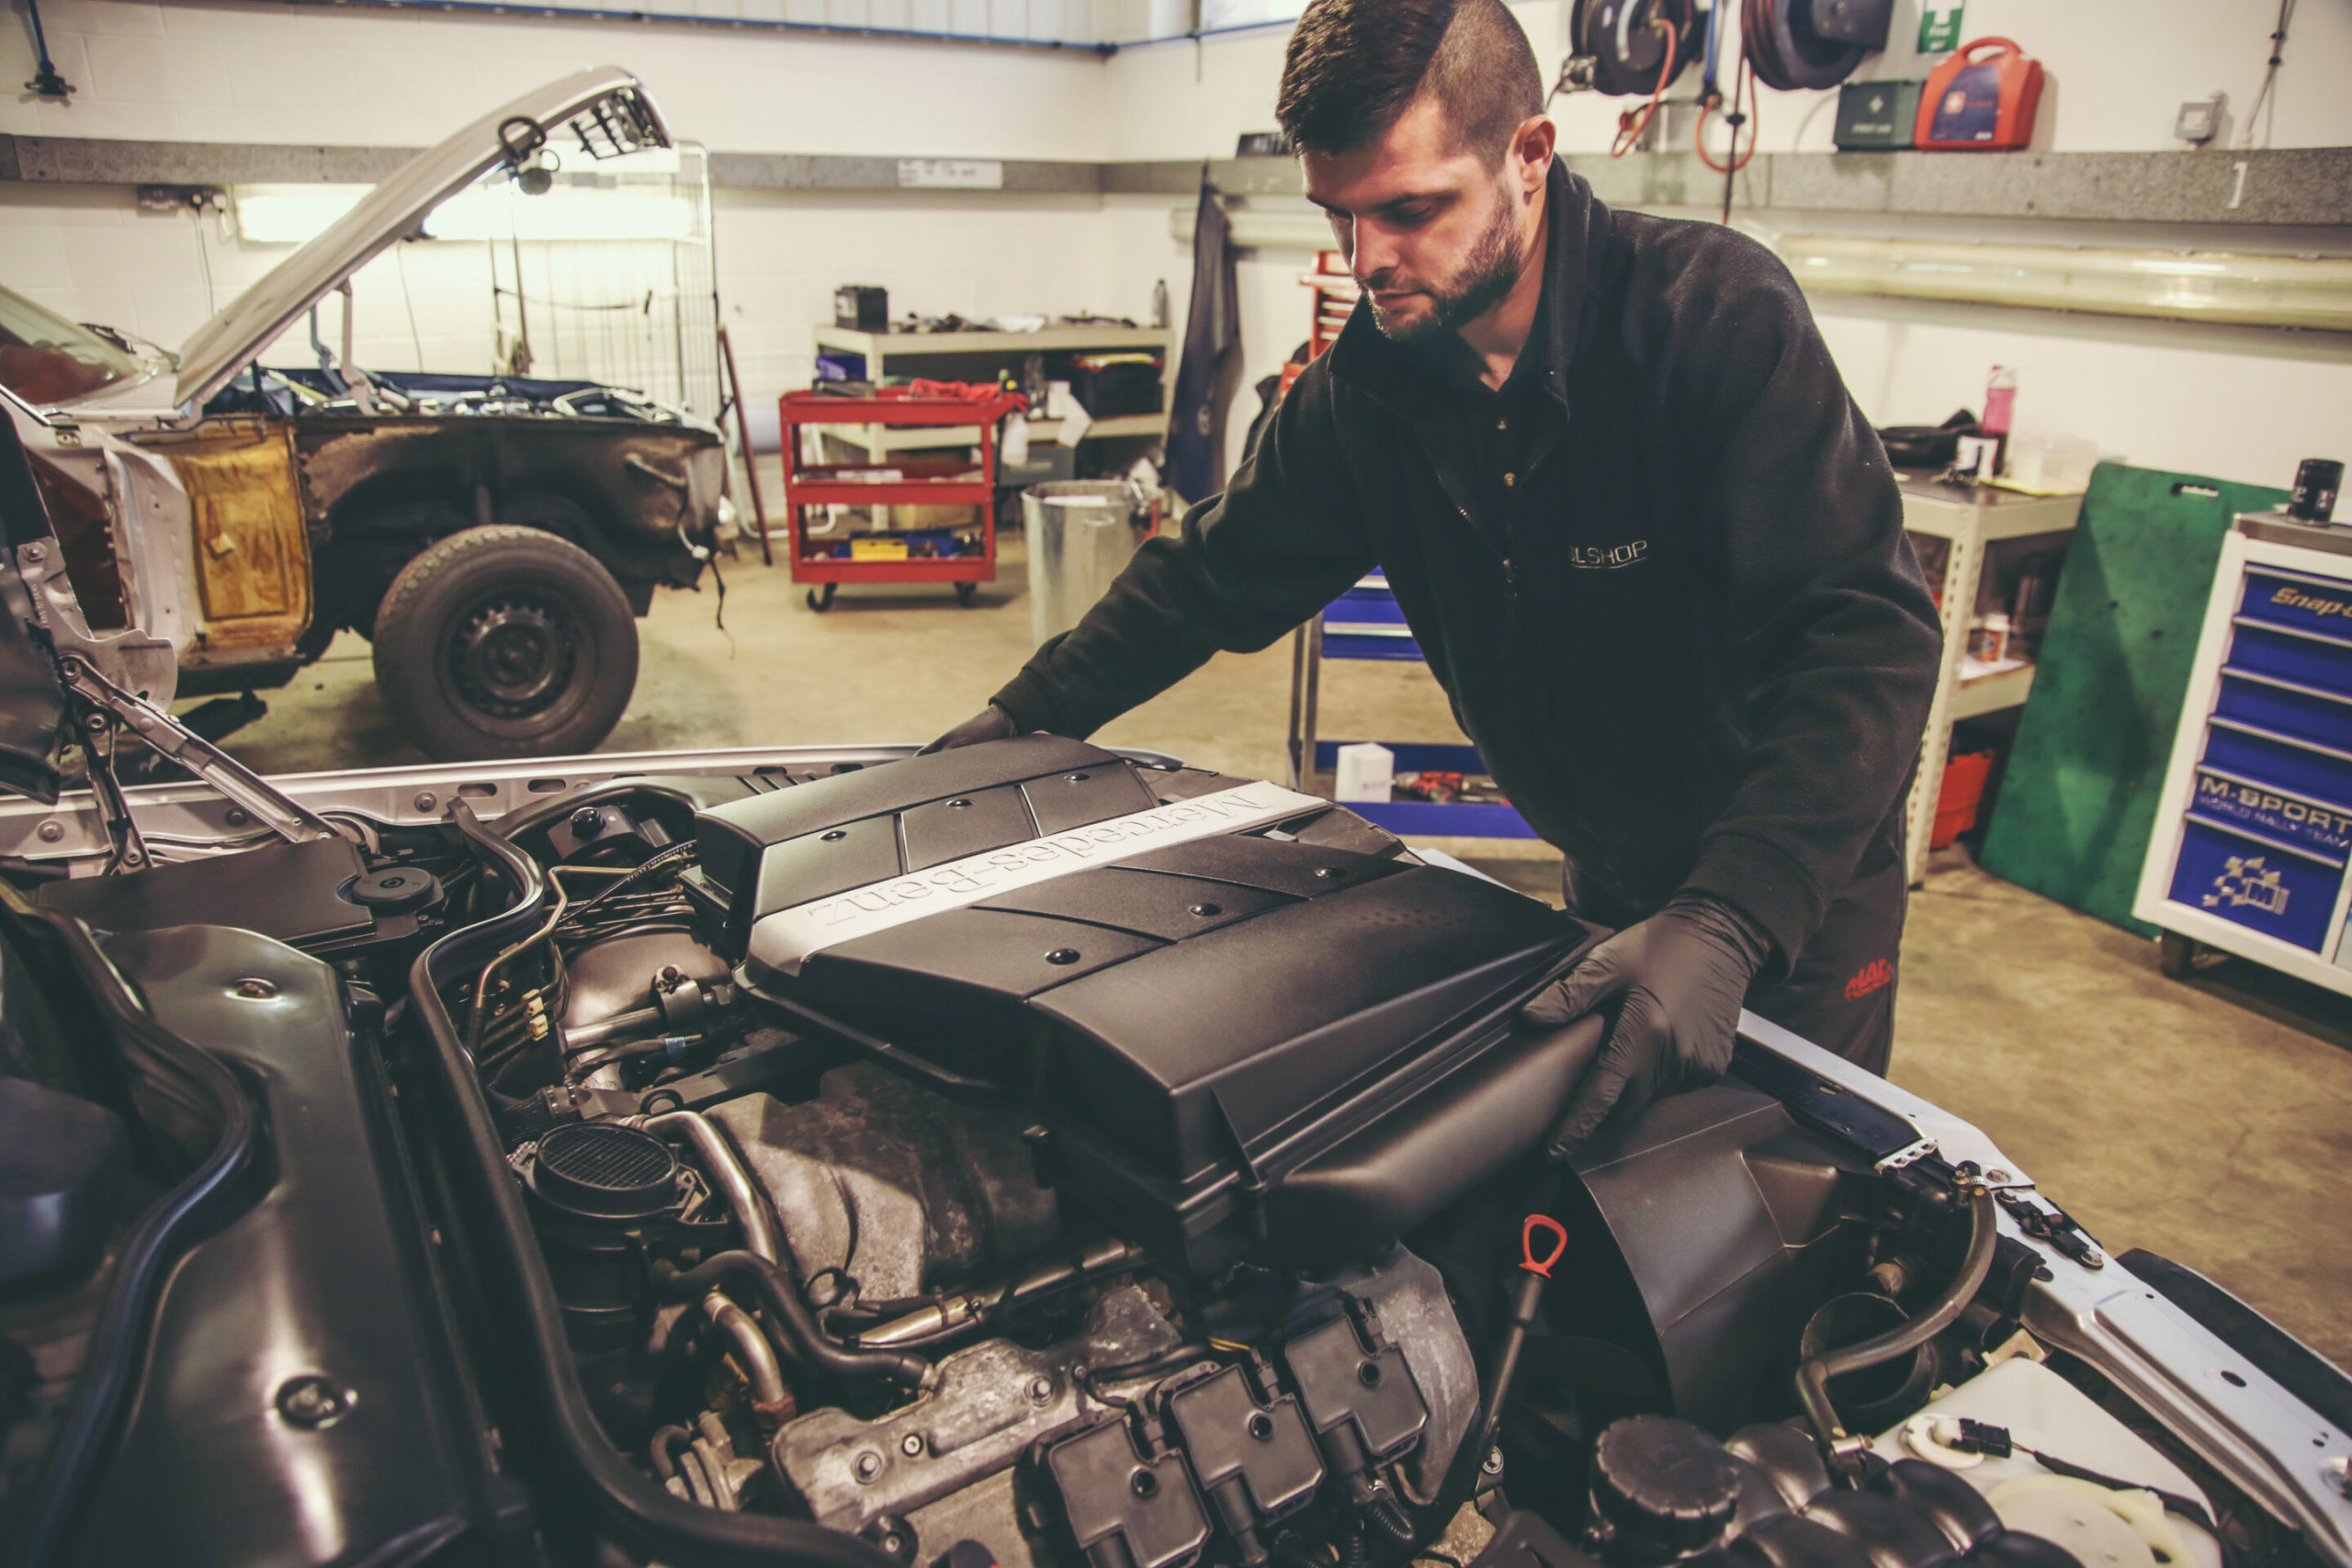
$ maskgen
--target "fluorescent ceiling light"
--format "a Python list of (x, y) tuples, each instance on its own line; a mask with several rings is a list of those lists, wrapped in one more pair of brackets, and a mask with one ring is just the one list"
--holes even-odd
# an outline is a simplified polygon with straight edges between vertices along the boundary
[(238, 233), (245, 242), (266, 244), (306, 243), (350, 210), (372, 187), (362, 186), (308, 186), (288, 187), (243, 186), (234, 189), (233, 200)]
[(1929, 242), (1844, 236), (1783, 235), (1775, 246), (1803, 288), (1811, 292), (1942, 299), (2180, 320), (2352, 331), (2352, 259)]
[[(672, 177), (677, 162), (675, 151), (663, 148), (660, 161), (633, 155), (617, 176), (609, 174), (597, 183), (567, 184), (571, 176), (559, 171), (555, 186), (540, 196), (525, 196), (502, 172), (469, 188), (430, 213), (424, 225), (426, 237), (438, 240), (608, 241), (675, 241), (692, 238), (696, 231), (695, 204), (679, 192)], [(255, 244), (298, 244), (307, 243), (353, 209), (371, 187), (361, 186), (237, 186), (232, 197), (240, 236)]]
[(560, 185), (541, 196), (527, 196), (502, 177), (494, 184), (477, 185), (443, 204), (427, 217), (424, 226), (427, 237), (445, 240), (606, 241), (687, 239), (693, 234), (694, 208), (684, 197), (659, 189), (573, 187)]

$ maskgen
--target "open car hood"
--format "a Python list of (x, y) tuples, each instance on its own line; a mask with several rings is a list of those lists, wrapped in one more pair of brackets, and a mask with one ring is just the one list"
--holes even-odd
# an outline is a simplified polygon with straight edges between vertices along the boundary
[(55, 659), (42, 633), (33, 594), (18, 569), (18, 551), (29, 547), (54, 549), (55, 543), (13, 419), (0, 411), (0, 787), (53, 804), (60, 793), (59, 755), (67, 699)]
[(574, 73), (523, 96), (421, 153), (200, 327), (182, 346), (175, 398), (182, 404), (201, 406), (282, 332), (371, 259), (414, 229), (434, 209), (528, 147), (534, 126), (551, 137), (567, 126), (595, 156), (671, 143), (660, 113), (636, 76), (617, 67), (603, 66)]

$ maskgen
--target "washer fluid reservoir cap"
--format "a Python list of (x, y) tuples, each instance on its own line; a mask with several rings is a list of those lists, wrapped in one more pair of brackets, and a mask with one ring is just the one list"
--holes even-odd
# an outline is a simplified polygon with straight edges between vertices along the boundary
[(1735, 1461), (1724, 1448), (1692, 1423), (1671, 1417), (1642, 1416), (1617, 1420), (1603, 1431), (1595, 1448), (1590, 1482), (1594, 1507), (1612, 1527), (1624, 1561), (1662, 1561), (1703, 1550), (1719, 1540), (1733, 1522), (1741, 1482)]
[(418, 866), (395, 865), (382, 867), (359, 876), (352, 882), (343, 895), (348, 902), (390, 913), (424, 908), (439, 901), (443, 891), (437, 879), (432, 874)]
[(676, 1156), (663, 1141), (646, 1131), (609, 1122), (583, 1122), (555, 1127), (540, 1139), (531, 1168), (531, 1186), (539, 1198), (552, 1207), (584, 1218), (629, 1221), (648, 1217), (670, 1208), (678, 1199)]

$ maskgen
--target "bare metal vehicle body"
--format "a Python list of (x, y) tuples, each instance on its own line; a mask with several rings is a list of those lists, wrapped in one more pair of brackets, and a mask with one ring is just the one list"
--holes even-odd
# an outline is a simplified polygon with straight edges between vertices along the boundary
[[(1664, 1100), (1555, 1158), (1547, 1129), (1599, 1043), (1600, 1020), (1530, 1029), (1520, 1010), (1600, 934), (1312, 796), (1043, 735), (920, 758), (907, 746), (762, 748), (256, 777), (138, 695), (144, 645), (83, 626), (29, 477), (0, 450), (0, 1535), (25, 1563), (824, 1564), (826, 1568), (1250, 1568), (1283, 1564), (1896, 1568), (2352, 1563), (2351, 1380), (2221, 1290), (2150, 1253), (2109, 1257), (1978, 1129), (1753, 1017), (1724, 1082)], [(170, 757), (195, 782), (124, 787), (114, 759), (135, 746)], [(69, 747), (95, 788), (62, 790)]]
[[(153, 700), (280, 686), (346, 626), (379, 640), (378, 670), (397, 716), (428, 753), (447, 758), (576, 752), (599, 741), (625, 705), (635, 677), (635, 628), (658, 586), (696, 583), (722, 519), (726, 454), (715, 426), (619, 388), (516, 377), (368, 372), (351, 359), (349, 276), (490, 170), (526, 170), (528, 149), (567, 130), (599, 156), (669, 143), (658, 112), (627, 73), (605, 68), (575, 73), (508, 106), (419, 156), (207, 323), (174, 355), (64, 321), (0, 290), (0, 393), (58, 523), (62, 562), (94, 631), (141, 629), (172, 647), (177, 678), (146, 687)], [(315, 368), (267, 369), (256, 358), (286, 328), (342, 290), (344, 349)], [(220, 705), (214, 736), (254, 710)]]

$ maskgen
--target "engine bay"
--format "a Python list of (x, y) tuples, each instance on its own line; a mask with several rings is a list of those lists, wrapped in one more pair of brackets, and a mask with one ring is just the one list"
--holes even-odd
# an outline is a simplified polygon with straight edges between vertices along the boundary
[(2061, 1269), (2093, 1276), (2111, 1261), (2031, 1184), (1942, 1152), (1919, 1125), (1785, 1050), (1744, 1041), (1732, 1077), (1606, 1127), (1562, 1167), (1542, 1154), (1549, 1121), (1600, 1043), (1600, 1020), (1531, 1028), (1519, 1010), (1605, 933), (1408, 846), (1328, 800), (1042, 735), (909, 760), (616, 776), (476, 820), (459, 790), (444, 816), (119, 875), (41, 882), (40, 903), (119, 932), (223, 915), (339, 967), (357, 1037), (379, 1033), (469, 1338), (523, 1473), (591, 1505), (536, 1528), (678, 1562), (736, 1548), (909, 1568), (1244, 1568), (1439, 1562), (2159, 1563), (2312, 1561), (2296, 1536), (2085, 1359), (2028, 1330), (2033, 1294)]

